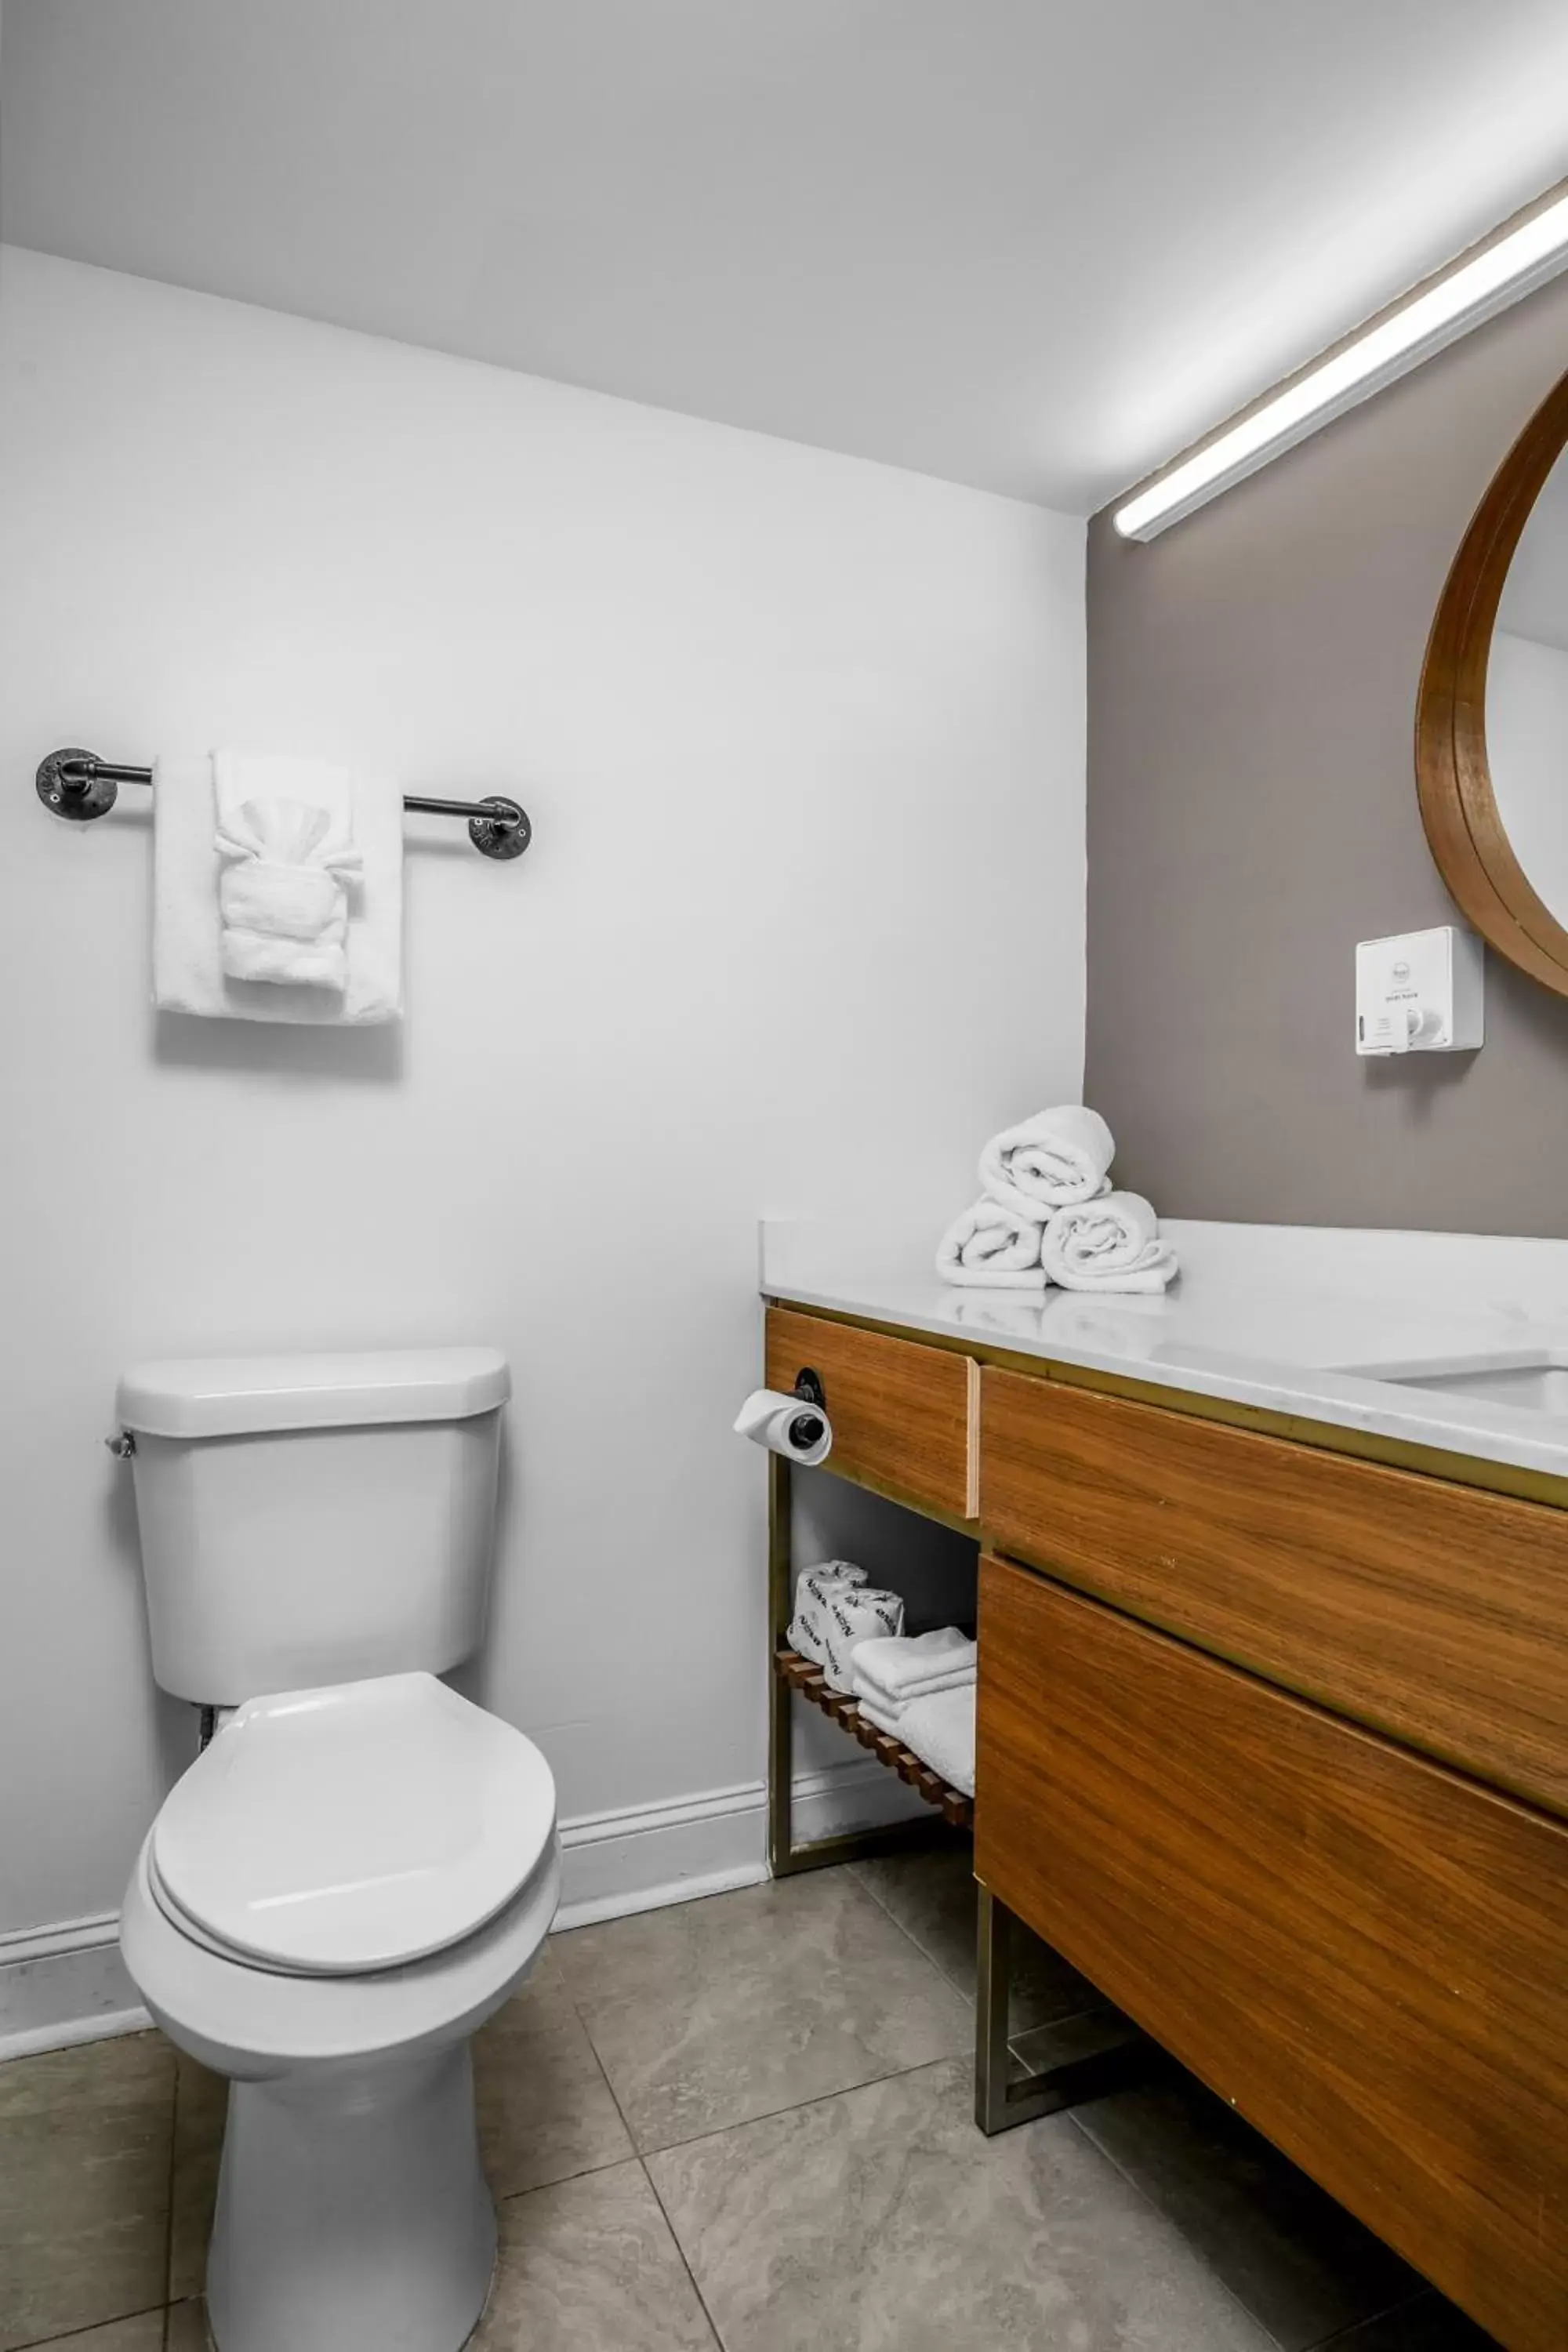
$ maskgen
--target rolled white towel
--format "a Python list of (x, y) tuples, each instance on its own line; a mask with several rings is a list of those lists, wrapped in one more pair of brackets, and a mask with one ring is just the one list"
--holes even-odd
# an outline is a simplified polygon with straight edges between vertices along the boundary
[(895, 1735), (953, 1787), (973, 1797), (974, 1790), (976, 1687), (973, 1683), (922, 1697), (902, 1710)]
[(867, 1586), (867, 1570), (848, 1560), (831, 1560), (802, 1573), (796, 1582), (795, 1613), (786, 1636), (793, 1650), (824, 1666), (826, 1660), (825, 1612), (827, 1601), (833, 1594)]
[(1110, 1130), (1101, 1116), (1086, 1106), (1066, 1105), (1045, 1110), (994, 1137), (982, 1152), (978, 1171), (984, 1194), (1024, 1217), (1045, 1219), (1056, 1209), (1087, 1201), (1110, 1189), (1108, 1173), (1116, 1150)]
[(1072, 1291), (1144, 1293), (1163, 1291), (1179, 1268), (1173, 1253), (1159, 1235), (1158, 1221), (1149, 1201), (1135, 1193), (1116, 1190), (1092, 1202), (1061, 1211), (1047, 1228), (1043, 1247), (1044, 1267), (1052, 1282)]
[(864, 1640), (899, 1634), (902, 1630), (904, 1608), (902, 1598), (894, 1592), (867, 1587), (847, 1587), (828, 1596), (824, 1611), (823, 1664), (826, 1680), (834, 1688), (849, 1695), (853, 1690), (853, 1658), (858, 1647)]
[(1043, 1292), (1047, 1283), (1040, 1265), (1044, 1213), (1025, 1214), (994, 1200), (982, 1199), (957, 1217), (940, 1241), (936, 1256), (936, 1268), (943, 1280), (959, 1286), (1020, 1289)]
[(975, 1680), (977, 1646), (956, 1627), (945, 1627), (913, 1638), (868, 1640), (858, 1646), (854, 1659), (854, 1684), (857, 1696), (883, 1713), (895, 1714), (918, 1697)]

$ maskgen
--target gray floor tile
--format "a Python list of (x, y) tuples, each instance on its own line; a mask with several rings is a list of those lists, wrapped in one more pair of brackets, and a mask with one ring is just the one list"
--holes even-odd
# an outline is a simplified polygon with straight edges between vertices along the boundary
[(468, 2352), (715, 2352), (715, 2338), (641, 2165), (635, 2160), (510, 2199), (500, 2209), (501, 2238), (495, 2286)]
[(475, 2038), (474, 2061), (477, 2103), (486, 2173), (498, 2198), (626, 2160), (635, 2151), (588, 2036), (571, 2000), (559, 1958), (548, 1945), (529, 1982)]
[(1189, 2074), (1170, 2064), (1155, 2080), (1075, 2109), (1076, 2124), (1169, 2218), (1276, 2338), (1284, 2352), (1303, 2352), (1352, 2325), (1421, 2293), (1425, 2283), (1387, 2247)]
[(164, 2352), (165, 2312), (159, 2308), (50, 2339), (46, 2352)]
[(969, 2066), (950, 2061), (649, 2157), (648, 2169), (728, 2352), (1273, 2352), (1265, 2331), (1236, 2304), (1175, 2229), (1061, 2116), (984, 2141), (973, 2126)]
[(172, 2052), (161, 2036), (150, 2032), (52, 2053), (0, 2066), (0, 2351), (160, 2305), (164, 2296), (174, 2071)]
[(768, 1884), (571, 1932), (556, 1939), (574, 1997), (637, 2144), (644, 2149), (665, 2146), (968, 2049), (973, 2031), (968, 2006), (853, 1877), (836, 1870)]
[(178, 2053), (170, 2235), (169, 2294), (174, 2302), (201, 2295), (205, 2287), (207, 2248), (212, 2228), (220, 2155), (226, 2116), (228, 2084), (183, 2052)]
[[(967, 1840), (909, 1855), (881, 1857), (849, 1865), (850, 1871), (969, 2000), (974, 1997), (976, 1954), (976, 1895), (972, 1851)], [(1014, 2033), (1104, 2004), (1102, 1996), (1062, 1958), (1025, 1927), (1016, 1933), (1010, 2023)]]
[[(527, 1984), (476, 2037), (474, 2054), (477, 2105), (487, 2174), (498, 2198), (629, 2158), (632, 2143), (573, 2003), (554, 1949), (548, 1945)], [(202, 2294), (226, 2107), (227, 2084), (182, 2053), (179, 2058), (169, 2292), (177, 2300)]]
[(1503, 2347), (1442, 2297), (1429, 2291), (1401, 2308), (1363, 2324), (1335, 2338), (1323, 2352), (1503, 2352)]

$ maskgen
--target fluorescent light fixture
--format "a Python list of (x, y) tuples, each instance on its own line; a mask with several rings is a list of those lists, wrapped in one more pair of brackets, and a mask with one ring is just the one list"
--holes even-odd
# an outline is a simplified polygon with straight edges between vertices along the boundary
[(1568, 194), (1562, 194), (1360, 331), (1123, 504), (1113, 514), (1115, 529), (1123, 536), (1146, 541), (1331, 420), (1568, 267)]

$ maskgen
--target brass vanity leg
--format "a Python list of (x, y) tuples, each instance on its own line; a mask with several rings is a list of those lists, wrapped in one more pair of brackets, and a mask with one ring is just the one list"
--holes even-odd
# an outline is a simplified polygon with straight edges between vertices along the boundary
[(981, 1882), (977, 1882), (977, 1934), (975, 2012), (975, 2120), (988, 2137), (1007, 2126), (1007, 2095), (1011, 2064), (1009, 2035), (1009, 2003), (1013, 1916)]
[(978, 1883), (975, 2029), (975, 2121), (987, 2137), (1110, 2093), (1145, 2074), (1157, 2056), (1155, 2046), (1121, 2012), (1109, 2006), (1064, 2021), (1059, 2035), (1063, 2055), (1051, 2066), (1031, 2074), (1016, 2065), (1009, 2042), (1009, 2003), (1016, 1916), (982, 1883)]
[(795, 1867), (793, 1828), (794, 1726), (792, 1694), (775, 1668), (775, 1654), (784, 1643), (792, 1608), (790, 1465), (783, 1456), (768, 1454), (768, 1673), (769, 1691), (768, 1864), (774, 1877), (787, 1874)]

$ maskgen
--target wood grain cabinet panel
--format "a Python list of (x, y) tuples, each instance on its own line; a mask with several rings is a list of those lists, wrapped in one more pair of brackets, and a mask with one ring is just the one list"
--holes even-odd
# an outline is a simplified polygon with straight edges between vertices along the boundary
[(1568, 1812), (1568, 1512), (1054, 1382), (987, 1369), (983, 1375), (981, 1508), (986, 1540), (1188, 1640), (1559, 1812)]
[(822, 1380), (835, 1442), (827, 1467), (849, 1478), (959, 1520), (973, 1520), (978, 1503), (978, 1366), (965, 1356), (775, 1307), (766, 1316), (766, 1376), (768, 1387), (789, 1391), (802, 1369), (812, 1368)]
[(1568, 2340), (1568, 1829), (1026, 1570), (987, 1557), (981, 1578), (976, 1872), (992, 1890), (1242, 2113), (1516, 2352), (1561, 2352)]

